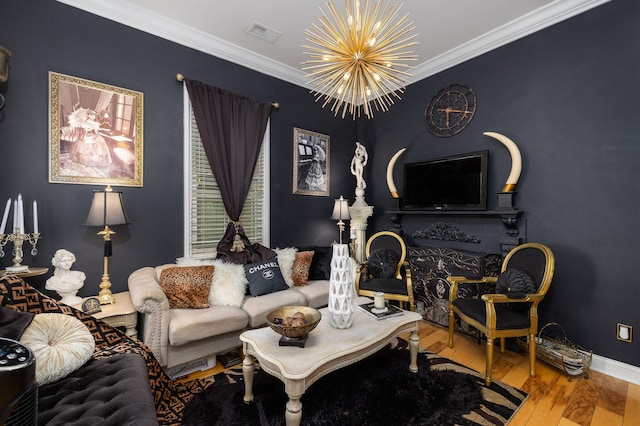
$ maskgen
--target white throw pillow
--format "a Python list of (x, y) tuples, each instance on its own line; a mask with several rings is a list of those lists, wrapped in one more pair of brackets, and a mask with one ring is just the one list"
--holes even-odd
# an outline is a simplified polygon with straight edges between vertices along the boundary
[(85, 325), (77, 318), (59, 313), (42, 313), (35, 315), (32, 322), (25, 330), (20, 339), (20, 343), (30, 348), (36, 359), (36, 380), (39, 385), (53, 382), (66, 376), (86, 363), (91, 357), (95, 348), (95, 341), (92, 335)]
[(296, 258), (297, 248), (290, 247), (281, 249), (279, 248), (273, 249), (276, 253), (280, 269), (286, 284), (290, 287), (294, 286), (293, 275), (293, 266)]
[(176, 259), (176, 264), (179, 266), (200, 266), (213, 265), (214, 263), (215, 254), (214, 253), (214, 258), (208, 259), (197, 259), (193, 258), (181, 257)]
[(241, 307), (243, 303), (248, 282), (245, 276), (243, 265), (228, 263), (221, 260), (215, 260), (213, 263), (214, 267), (214, 271), (208, 300), (210, 305), (223, 305)]

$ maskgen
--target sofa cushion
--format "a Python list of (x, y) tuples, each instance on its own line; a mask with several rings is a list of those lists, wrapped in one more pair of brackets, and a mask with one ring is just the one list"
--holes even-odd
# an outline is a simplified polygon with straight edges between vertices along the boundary
[(299, 292), (306, 298), (306, 305), (317, 309), (328, 305), (329, 290), (330, 284), (330, 280), (314, 280), (308, 282), (306, 286), (299, 286), (293, 287), (294, 290)]
[(261, 327), (266, 325), (266, 317), (268, 313), (277, 308), (287, 306), (306, 305), (306, 297), (295, 288), (289, 289), (268, 294), (257, 297), (247, 296), (242, 308), (249, 317), (249, 326), (252, 328)]
[(299, 251), (314, 251), (314, 255), (310, 267), (309, 276), (309, 280), (326, 280), (330, 279), (331, 267), (331, 261), (333, 253), (333, 250), (331, 246), (326, 247), (324, 246), (307, 246), (305, 247), (299, 247)]
[(284, 280), (276, 257), (270, 259), (244, 265), (245, 275), (248, 281), (249, 293), (253, 296), (259, 296), (283, 290), (290, 288)]
[(314, 252), (312, 251), (304, 251), (302, 252), (296, 253), (296, 257), (292, 269), (292, 278), (294, 286), (303, 286), (307, 285), (309, 273), (310, 266), (313, 258)]
[(246, 293), (248, 281), (245, 276), (244, 269), (242, 265), (225, 262), (221, 260), (214, 260), (215, 269), (213, 276), (212, 283), (208, 299), (210, 305), (221, 305), (241, 307)]
[(371, 291), (389, 293), (407, 295), (407, 285), (405, 281), (400, 279), (392, 278), (370, 278), (372, 279), (365, 280), (361, 282), (360, 287), (361, 290), (367, 290)]
[(31, 323), (24, 331), (19, 342), (30, 348), (36, 359), (36, 382), (40, 385), (52, 382), (64, 377), (84, 365), (92, 357), (95, 347), (95, 342), (91, 333), (85, 325), (77, 318), (60, 313), (43, 313), (35, 315)]
[(212, 306), (205, 309), (173, 309), (170, 311), (169, 336), (169, 344), (173, 346), (178, 346), (234, 331), (242, 330), (247, 327), (249, 320), (248, 316), (243, 309), (229, 306)]
[(195, 308), (200, 309), (209, 307), (208, 298), (215, 266), (209, 265), (201, 266), (184, 266), (168, 267), (163, 269), (160, 275), (160, 284), (163, 291), (167, 296), (169, 303), (170, 309), (183, 308)]
[(34, 317), (34, 313), (18, 311), (0, 306), (0, 336), (14, 340), (19, 340), (27, 326), (31, 323)]
[(149, 377), (145, 361), (140, 355), (132, 353), (122, 353), (99, 359), (92, 359), (83, 366), (63, 379), (38, 387), (38, 424), (90, 426), (97, 425), (124, 425), (149, 426), (158, 424), (156, 408), (149, 383)]

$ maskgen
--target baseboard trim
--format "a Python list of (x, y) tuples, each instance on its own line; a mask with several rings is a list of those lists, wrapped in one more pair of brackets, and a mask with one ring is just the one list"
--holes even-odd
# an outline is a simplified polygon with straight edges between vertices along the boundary
[(640, 386), (640, 368), (632, 365), (623, 363), (619, 361), (607, 358), (597, 355), (592, 356), (591, 370), (629, 382)]

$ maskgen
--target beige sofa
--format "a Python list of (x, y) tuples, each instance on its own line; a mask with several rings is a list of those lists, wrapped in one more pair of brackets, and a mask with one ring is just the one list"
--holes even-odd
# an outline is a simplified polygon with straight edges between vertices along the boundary
[(168, 265), (155, 267), (143, 267), (133, 272), (129, 277), (128, 286), (133, 304), (141, 316), (139, 323), (139, 335), (161, 364), (167, 371), (197, 360), (216, 358), (216, 354), (223, 353), (241, 345), (239, 336), (244, 330), (266, 326), (266, 317), (269, 312), (279, 307), (293, 305), (303, 305), (318, 308), (328, 305), (329, 280), (309, 280), (306, 286), (294, 286), (285, 290), (259, 296), (246, 295), (241, 307), (214, 305), (204, 309), (170, 309), (168, 299), (161, 286), (159, 278), (163, 268)]

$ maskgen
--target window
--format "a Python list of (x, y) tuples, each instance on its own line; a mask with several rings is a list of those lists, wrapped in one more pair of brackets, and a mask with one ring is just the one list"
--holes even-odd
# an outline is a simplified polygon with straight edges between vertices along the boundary
[[(194, 258), (213, 258), (218, 243), (222, 237), (230, 220), (225, 210), (220, 193), (205, 153), (185, 86), (184, 92), (185, 130), (185, 240), (184, 256)], [(261, 152), (256, 166), (250, 191), (247, 197), (240, 220), (247, 236), (251, 242), (269, 246), (268, 228), (269, 196), (269, 172), (269, 124), (267, 124)]]

